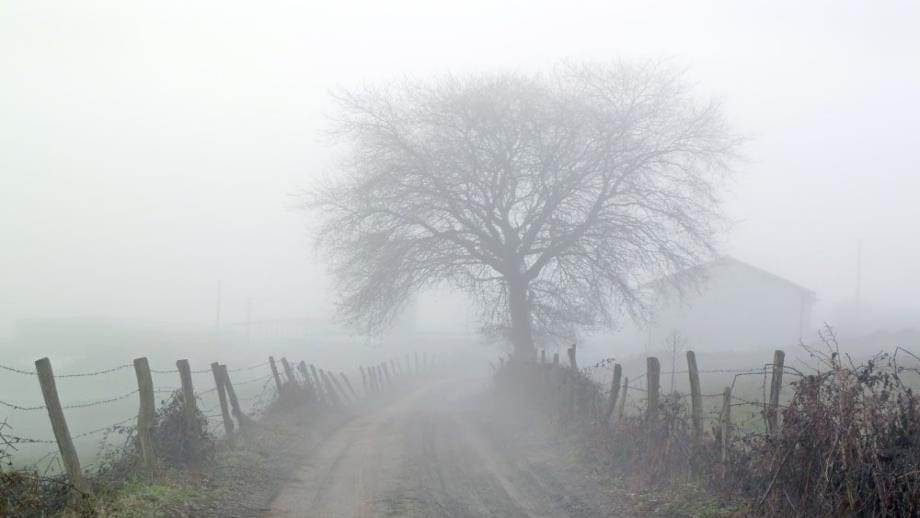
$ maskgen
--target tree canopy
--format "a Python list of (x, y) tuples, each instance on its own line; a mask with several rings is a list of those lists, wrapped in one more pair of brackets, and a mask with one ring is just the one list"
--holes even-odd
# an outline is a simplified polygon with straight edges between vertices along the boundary
[(340, 293), (340, 314), (365, 332), (387, 326), (417, 290), (445, 283), (474, 295), (481, 304), (485, 323), (508, 328), (516, 354), (532, 355), (535, 336), (569, 336), (581, 329), (614, 324), (622, 310), (636, 315), (643, 310), (642, 283), (688, 267), (710, 257), (720, 216), (718, 189), (739, 144), (716, 101), (699, 101), (679, 70), (655, 63), (617, 63), (613, 64), (563, 64), (543, 74), (485, 74), (401, 83), (339, 94), (334, 136), (347, 150), (337, 171), (311, 192), (308, 203), (321, 217), (318, 242), (330, 259)]

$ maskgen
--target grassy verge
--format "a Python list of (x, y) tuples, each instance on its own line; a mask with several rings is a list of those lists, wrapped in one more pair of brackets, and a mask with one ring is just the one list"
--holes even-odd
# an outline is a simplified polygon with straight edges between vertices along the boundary
[(209, 460), (200, 465), (184, 469), (162, 468), (152, 474), (140, 475), (122, 482), (113, 482), (103, 486), (92, 503), (90, 514), (97, 516), (138, 517), (172, 516), (205, 517), (257, 516), (266, 512), (280, 489), (289, 482), (292, 474), (303, 462), (310, 449), (324, 436), (348, 418), (343, 414), (331, 413), (312, 419), (304, 409), (272, 415), (254, 425), (248, 430), (220, 443)]

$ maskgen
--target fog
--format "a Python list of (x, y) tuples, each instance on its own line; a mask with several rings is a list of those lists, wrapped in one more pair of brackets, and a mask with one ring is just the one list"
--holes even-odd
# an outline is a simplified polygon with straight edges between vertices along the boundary
[[(915, 239), (920, 139), (920, 32), (920, 5), (909, 2), (595, 2), (576, 4), (473, 1), (448, 5), (429, 2), (248, 3), (212, 2), (2, 2), (0, 11), (0, 338), (12, 338), (17, 320), (37, 318), (91, 318), (214, 326), (219, 284), (222, 323), (245, 321), (249, 299), (253, 319), (307, 318), (324, 324), (332, 316), (334, 293), (321, 260), (312, 250), (311, 215), (298, 209), (300, 191), (335, 165), (335, 156), (322, 136), (331, 107), (329, 90), (446, 73), (545, 69), (562, 59), (664, 58), (683, 65), (702, 93), (722, 98), (729, 120), (750, 140), (723, 197), (733, 227), (721, 238), (723, 251), (817, 292), (813, 324), (844, 320), (857, 297), (874, 326), (895, 330), (920, 323), (915, 292), (920, 283), (920, 244)], [(450, 294), (431, 295), (413, 312), (415, 330), (469, 330), (476, 326)], [(862, 242), (861, 288), (857, 288), (857, 247)]]

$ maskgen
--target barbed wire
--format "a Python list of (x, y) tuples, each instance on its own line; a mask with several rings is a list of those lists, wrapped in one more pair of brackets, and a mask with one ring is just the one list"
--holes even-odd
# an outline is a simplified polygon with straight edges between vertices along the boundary
[(111, 430), (116, 427), (129, 422), (137, 419), (137, 415), (135, 415), (119, 421), (108, 425), (104, 427), (80, 433), (73, 436), (74, 439), (81, 438), (97, 434), (102, 432)]
[[(125, 364), (96, 371), (58, 374), (55, 374), (55, 379), (64, 378), (72, 378), (89, 377), (107, 374), (129, 368), (133, 367), (133, 364)], [(33, 370), (29, 370), (21, 369), (0, 364), (0, 369), (18, 374), (32, 376), (37, 376), (37, 372)]]
[(25, 406), (19, 405), (12, 403), (6, 401), (0, 400), (0, 405), (16, 410), (23, 411), (34, 411), (47, 409), (44, 405), (36, 406)]
[[(137, 416), (133, 415), (127, 418), (102, 427), (86, 431), (72, 435), (71, 439), (80, 439), (114, 429), (116, 427), (137, 419)], [(10, 445), (21, 444), (57, 444), (57, 441), (53, 439), (42, 439), (18, 436), (4, 433), (3, 437)]]
[(67, 374), (56, 374), (54, 379), (63, 378), (72, 378), (89, 377), (102, 375), (107, 374), (129, 368), (133, 368), (133, 364), (124, 364), (114, 367), (110, 368), (92, 372), (77, 373)]
[(228, 372), (238, 372), (254, 370), (258, 368), (264, 367), (269, 365), (269, 361), (267, 361), (254, 365), (233, 369), (228, 369)]
[(111, 398), (84, 403), (67, 405), (62, 406), (63, 409), (73, 409), (86, 408), (106, 404), (125, 399), (131, 396), (139, 393), (139, 388), (132, 391), (122, 395)]
[(18, 374), (34, 376), (38, 374), (34, 371), (29, 371), (8, 366), (0, 364), (0, 369)]
[[(102, 405), (125, 399), (139, 392), (138, 388), (130, 392), (110, 398), (82, 403), (79, 403), (67, 405), (62, 405), (62, 409), (79, 409)], [(26, 406), (0, 400), (0, 405), (19, 411), (34, 411), (45, 410), (47, 409), (46, 405)]]
[[(231, 369), (227, 369), (229, 373), (249, 371), (269, 365), (268, 360), (257, 364), (248, 366)], [(156, 374), (177, 374), (179, 373), (178, 369), (150, 369), (150, 372)], [(213, 370), (209, 367), (195, 370), (190, 370), (190, 373), (194, 375), (211, 374)]]
[(271, 379), (273, 377), (272, 373), (267, 375), (256, 378), (253, 378), (238, 382), (232, 382), (234, 387), (267, 380)]
[(38, 439), (32, 438), (22, 437), (14, 435), (8, 434), (4, 434), (5, 439), (12, 444), (56, 444), (55, 440)]

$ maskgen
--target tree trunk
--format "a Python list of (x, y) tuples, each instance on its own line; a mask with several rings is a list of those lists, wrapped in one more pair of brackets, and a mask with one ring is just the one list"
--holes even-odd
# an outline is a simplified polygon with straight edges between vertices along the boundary
[(511, 338), (514, 350), (514, 356), (518, 359), (526, 361), (536, 360), (536, 352), (533, 341), (530, 308), (527, 291), (528, 291), (526, 281), (508, 280), (509, 302), (509, 310), (511, 319)]

